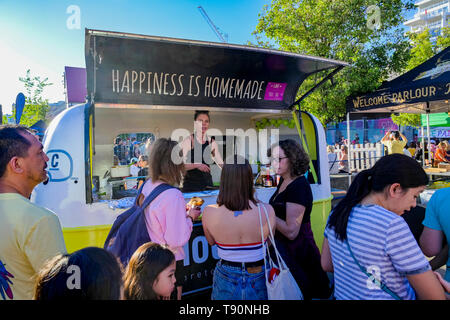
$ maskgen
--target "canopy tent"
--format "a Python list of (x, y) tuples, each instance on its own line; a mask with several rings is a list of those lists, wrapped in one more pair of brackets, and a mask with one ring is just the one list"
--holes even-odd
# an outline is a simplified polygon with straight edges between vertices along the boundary
[[(415, 68), (392, 80), (384, 83), (375, 92), (348, 97), (346, 105), (347, 109), (347, 121), (350, 121), (350, 113), (378, 112), (427, 114), (427, 124), (428, 128), (427, 132), (430, 132), (428, 115), (431, 113), (450, 112), (450, 46), (443, 50)], [(430, 142), (430, 137), (428, 133), (428, 144)], [(348, 130), (348, 136), (350, 136), (349, 129)]]
[(392, 80), (384, 83), (374, 92), (367, 94), (352, 96), (347, 99), (347, 112), (379, 112), (402, 113), (429, 113), (450, 112), (450, 46), (415, 68)]

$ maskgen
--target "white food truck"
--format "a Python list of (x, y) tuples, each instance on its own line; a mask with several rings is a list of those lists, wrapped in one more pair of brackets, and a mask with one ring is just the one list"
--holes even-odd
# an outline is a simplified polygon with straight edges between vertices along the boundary
[[(144, 142), (162, 137), (174, 137), (174, 132), (193, 132), (194, 110), (209, 110), (211, 121), (209, 135), (214, 136), (221, 148), (223, 158), (232, 153), (242, 154), (253, 164), (257, 175), (256, 162), (264, 162), (263, 156), (273, 140), (291, 138), (300, 142), (307, 150), (312, 160), (308, 174), (314, 197), (311, 224), (317, 244), (321, 247), (325, 223), (331, 207), (331, 195), (324, 128), (315, 116), (298, 110), (299, 101), (296, 96), (301, 83), (309, 76), (318, 72), (329, 70), (329, 74), (318, 86), (346, 66), (344, 62), (254, 47), (93, 30), (87, 29), (85, 47), (88, 95), (86, 103), (66, 109), (50, 123), (43, 140), (44, 149), (49, 158), (48, 169), (49, 181), (38, 185), (32, 195), (32, 201), (54, 211), (60, 219), (67, 248), (69, 252), (88, 246), (102, 246), (111, 226), (118, 215), (131, 206), (138, 178), (130, 175), (130, 165), (139, 153), (129, 154), (127, 159), (114, 162), (117, 137), (126, 142), (128, 151), (132, 140), (136, 142), (141, 154), (145, 154)], [(192, 237), (186, 247), (184, 295), (188, 296), (203, 292), (211, 287), (212, 273), (217, 257), (216, 249), (207, 244), (200, 221), (194, 225)], [(205, 201), (204, 206), (215, 203), (218, 192), (217, 187), (199, 192), (184, 194), (187, 202), (194, 195), (202, 197)], [(266, 203), (277, 188), (258, 187), (255, 195)], [(268, 129), (265, 139), (258, 139), (258, 148), (249, 147), (252, 132), (261, 133), (264, 126)], [(220, 183), (220, 168), (212, 163), (211, 170), (215, 187)]]

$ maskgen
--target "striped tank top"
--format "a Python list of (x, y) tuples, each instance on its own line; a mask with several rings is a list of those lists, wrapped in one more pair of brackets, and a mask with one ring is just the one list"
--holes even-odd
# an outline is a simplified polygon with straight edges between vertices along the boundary
[(262, 244), (261, 242), (245, 244), (228, 244), (216, 243), (219, 257), (224, 260), (235, 262), (253, 262), (258, 261), (264, 259), (263, 244), (265, 248), (267, 241)]

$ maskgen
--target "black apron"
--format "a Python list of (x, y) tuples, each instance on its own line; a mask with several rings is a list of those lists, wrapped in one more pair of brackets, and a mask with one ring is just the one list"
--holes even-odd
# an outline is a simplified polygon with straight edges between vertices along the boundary
[[(208, 186), (212, 187), (213, 185), (212, 177), (211, 173), (207, 172), (200, 171), (199, 169), (191, 169), (193, 170), (188, 170), (183, 180), (183, 186), (181, 190), (184, 193), (191, 192), (204, 191)], [(209, 166), (208, 163), (212, 163), (213, 160), (211, 154), (211, 146), (207, 138), (205, 143), (201, 145), (198, 141), (194, 135), (192, 135), (191, 144), (192, 149), (188, 151), (187, 157), (190, 161), (190, 163), (195, 163), (194, 156), (194, 149), (199, 150), (201, 147), (202, 153), (201, 163)], [(213, 141), (215, 137), (211, 137), (211, 141)], [(206, 161), (204, 157), (207, 157)], [(205, 152), (206, 149), (209, 150)]]

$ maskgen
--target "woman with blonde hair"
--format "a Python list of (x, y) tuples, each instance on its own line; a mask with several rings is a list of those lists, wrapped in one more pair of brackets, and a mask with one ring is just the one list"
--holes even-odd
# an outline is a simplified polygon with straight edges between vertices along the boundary
[[(163, 192), (155, 198), (145, 210), (145, 220), (150, 239), (154, 242), (163, 245), (167, 245), (174, 253), (177, 263), (177, 274), (176, 272), (178, 297), (181, 298), (181, 287), (180, 283), (182, 275), (180, 272), (183, 268), (183, 262), (185, 255), (183, 247), (189, 240), (191, 235), (194, 220), (197, 219), (201, 212), (198, 208), (191, 208), (186, 213), (186, 204), (183, 195), (179, 189), (173, 188)], [(170, 139), (160, 138), (153, 143), (149, 156), (149, 174), (148, 179), (145, 183), (138, 201), (139, 206), (143, 201), (158, 185), (165, 183), (174, 186), (180, 185), (184, 171), (184, 164), (176, 161), (178, 159), (172, 159), (172, 155), (181, 154), (179, 147), (176, 142)]]
[(444, 143), (446, 142), (440, 142), (437, 147), (436, 150), (434, 157), (434, 164), (437, 165), (442, 162), (447, 162), (446, 156), (447, 154), (447, 145)]

